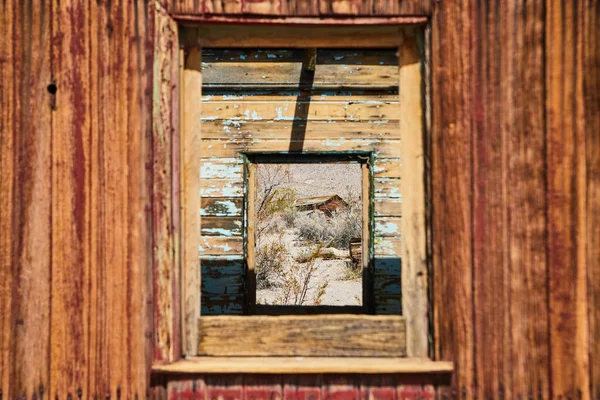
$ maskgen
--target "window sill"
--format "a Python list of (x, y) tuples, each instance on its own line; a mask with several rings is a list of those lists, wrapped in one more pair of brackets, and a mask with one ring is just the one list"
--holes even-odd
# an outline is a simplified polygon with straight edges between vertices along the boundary
[(392, 373), (409, 374), (448, 374), (453, 372), (453, 363), (446, 361), (434, 361), (424, 358), (391, 358), (369, 357), (195, 357), (168, 364), (153, 366), (152, 371), (159, 374), (193, 374), (216, 373), (251, 373), (272, 374), (351, 373), (374, 374)]

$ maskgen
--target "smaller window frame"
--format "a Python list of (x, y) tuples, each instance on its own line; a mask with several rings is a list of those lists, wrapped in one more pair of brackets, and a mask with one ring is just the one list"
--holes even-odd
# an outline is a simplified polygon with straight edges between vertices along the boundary
[[(250, 152), (242, 154), (244, 158), (244, 188), (245, 192), (244, 217), (244, 252), (246, 263), (246, 305), (247, 315), (288, 315), (365, 314), (373, 314), (373, 286), (372, 273), (374, 257), (374, 242), (373, 238), (374, 226), (373, 166), (374, 157), (373, 152), (309, 152), (300, 154), (296, 153), (274, 153)], [(340, 163), (356, 163), (361, 165), (362, 235), (362, 306), (294, 306), (260, 305), (256, 304), (256, 281), (254, 260), (255, 244), (254, 220), (255, 216), (254, 206), (255, 202), (256, 181), (255, 168), (257, 164), (303, 164), (317, 164)]]

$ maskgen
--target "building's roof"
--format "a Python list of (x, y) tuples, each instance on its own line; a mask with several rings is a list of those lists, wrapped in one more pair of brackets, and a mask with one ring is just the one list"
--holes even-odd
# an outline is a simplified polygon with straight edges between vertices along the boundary
[(331, 195), (312, 197), (308, 197), (296, 199), (295, 203), (296, 207), (300, 207), (315, 206), (321, 205), (333, 200), (338, 200), (345, 204), (342, 198), (336, 194)]

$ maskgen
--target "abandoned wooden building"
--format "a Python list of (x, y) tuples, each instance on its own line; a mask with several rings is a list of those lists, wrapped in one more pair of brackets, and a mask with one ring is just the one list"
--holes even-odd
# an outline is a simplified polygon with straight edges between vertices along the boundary
[[(33, 1), (0, 1), (0, 370), (0, 399), (435, 399), (600, 399), (600, 23), (600, 1), (518, 0), (133, 0), (123, 1), (61, 0)], [(257, 301), (256, 266), (258, 225), (255, 189), (260, 165), (312, 164), (356, 167), (363, 222), (350, 251), (359, 262), (361, 305), (264, 306)], [(339, 195), (298, 200), (297, 207), (330, 211), (350, 200), (330, 182), (349, 178), (340, 173), (320, 185)], [(281, 256), (281, 264), (295, 257), (290, 251)]]
[(335, 211), (343, 207), (347, 207), (347, 203), (340, 197), (336, 193), (335, 195), (321, 196), (297, 199), (295, 202), (295, 206), (297, 210), (302, 211), (319, 211), (325, 214), (330, 215)]

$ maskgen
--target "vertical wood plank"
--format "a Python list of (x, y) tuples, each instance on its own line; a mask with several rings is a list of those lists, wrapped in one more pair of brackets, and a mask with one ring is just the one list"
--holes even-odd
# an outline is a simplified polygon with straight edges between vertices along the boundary
[(425, 214), (425, 189), (423, 109), (423, 81), (421, 71), (421, 60), (418, 39), (414, 34), (406, 37), (399, 51), (400, 70), (399, 77), (400, 128), (402, 133), (401, 155), (403, 172), (401, 183), (402, 203), (401, 238), (402, 252), (402, 309), (407, 325), (407, 353), (409, 357), (426, 357), (428, 353), (428, 296)]
[(234, 15), (242, 13), (243, 0), (203, 0), (204, 3), (203, 8), (204, 13), (209, 14), (223, 14)]
[(244, 0), (242, 3), (242, 11), (244, 14), (257, 15), (269, 15), (276, 16), (281, 15), (282, 7), (282, 3), (286, 0)]
[(546, 32), (546, 93), (547, 119), (546, 123), (547, 145), (548, 217), (548, 252), (550, 329), (551, 397), (589, 397), (589, 346), (586, 247), (586, 191), (585, 144), (583, 89), (583, 50), (582, 46), (584, 1), (577, 1), (568, 6), (561, 2), (548, 0), (546, 4), (547, 27)]
[[(509, 4), (503, 14), (503, 35), (500, 39), (505, 45), (501, 58), (502, 106), (500, 126), (504, 132), (502, 137), (508, 139), (507, 150), (508, 157), (507, 172), (503, 178), (508, 186), (507, 196), (509, 244), (509, 259), (508, 274), (510, 309), (509, 321), (506, 328), (510, 337), (510, 346), (503, 349), (509, 358), (507, 367), (512, 375), (512, 380), (504, 381), (503, 394), (508, 397), (511, 391), (513, 398), (537, 397), (549, 398), (549, 370), (547, 260), (545, 159), (544, 104), (544, 4), (539, 2)], [(527, 57), (519, 56), (509, 49), (523, 49)]]
[[(509, 347), (508, 277), (507, 180), (507, 132), (499, 123), (504, 115), (502, 104), (501, 75), (507, 69), (505, 63), (511, 56), (490, 44), (509, 39), (500, 31), (508, 22), (501, 18), (507, 14), (493, 4), (482, 4), (477, 7), (475, 16), (477, 36), (473, 43), (474, 66), (473, 77), (473, 200), (473, 262), (475, 346), (475, 366), (478, 398), (495, 398), (506, 389), (506, 397), (511, 398), (510, 370), (509, 359)], [(511, 87), (504, 87), (509, 94)]]
[(51, 197), (51, 96), (46, 87), (51, 81), (50, 58), (50, 4), (21, 3), (14, 6), (22, 28), (15, 30), (14, 40), (20, 42), (18, 47), (20, 54), (14, 59), (19, 70), (15, 77), (18, 90), (16, 115), (20, 126), (14, 137), (14, 147), (16, 180), (13, 220), (16, 224), (12, 236), (14, 256), (12, 288), (16, 294), (14, 308), (16, 322), (14, 336), (14, 395), (29, 398), (49, 389), (49, 354), (51, 231), (50, 217)]
[(282, 381), (282, 377), (278, 375), (247, 375), (244, 380), (244, 399), (249, 400), (281, 400), (283, 396)]
[(590, 362), (591, 398), (600, 398), (600, 247), (594, 244), (600, 236), (600, 31), (597, 26), (600, 22), (600, 2), (590, 0), (585, 14), (584, 35), (584, 79), (585, 122), (587, 162), (587, 238), (588, 290), (590, 297)]
[(340, 15), (365, 16), (430, 16), (433, 11), (433, 0), (319, 0), (319, 10), (321, 15)]
[(167, 391), (168, 393), (167, 398), (170, 400), (204, 400), (206, 397), (205, 392), (204, 381), (200, 380), (198, 381), (194, 379), (187, 379), (183, 380), (170, 381), (167, 386)]
[(282, 0), (282, 10), (280, 14), (290, 16), (319, 16), (319, 0)]
[(184, 321), (184, 353), (189, 355), (197, 354), (197, 321), (200, 316), (200, 285), (201, 273), (198, 249), (200, 236), (200, 158), (199, 149), (201, 137), (201, 94), (202, 86), (201, 63), (201, 53), (199, 48), (192, 48), (186, 58), (183, 80), (183, 101), (184, 113), (182, 130), (182, 194), (181, 198), (182, 206), (181, 217), (182, 229), (182, 255), (183, 285), (185, 292), (182, 297), (184, 301), (183, 309), (185, 313)]
[(158, 4), (154, 15), (155, 31), (153, 118), (153, 148), (154, 160), (153, 170), (154, 258), (155, 327), (154, 360), (166, 362), (176, 359), (178, 352), (175, 344), (178, 338), (174, 336), (176, 307), (174, 300), (176, 280), (175, 255), (172, 184), (173, 180), (172, 161), (172, 138), (176, 128), (173, 124), (175, 110), (173, 106), (177, 95), (175, 91), (178, 71), (178, 51), (177, 24)]
[(205, 377), (206, 395), (208, 399), (239, 400), (243, 399), (243, 375), (208, 375)]
[(83, 397), (88, 397), (87, 384), (87, 362), (86, 351), (89, 340), (88, 314), (89, 308), (88, 292), (90, 264), (89, 250), (90, 236), (90, 127), (89, 98), (90, 90), (89, 61), (90, 35), (88, 22), (89, 10), (88, 3), (80, 0), (62, 1), (55, 0), (52, 5), (53, 14), (52, 29), (52, 65), (57, 86), (56, 105), (52, 118), (52, 269), (51, 352), (51, 385), (49, 396), (61, 398), (72, 396), (81, 391)]
[(128, 259), (128, 241), (123, 239), (130, 237), (128, 218), (130, 211), (128, 172), (128, 152), (129, 142), (128, 113), (129, 103), (133, 98), (125, 95), (130, 78), (127, 63), (122, 61), (130, 58), (128, 42), (132, 16), (129, 7), (123, 3), (113, 2), (102, 5), (109, 28), (106, 33), (105, 46), (99, 54), (102, 58), (103, 76), (107, 77), (106, 85), (107, 91), (106, 96), (100, 104), (102, 119), (99, 125), (97, 154), (98, 168), (98, 189), (101, 194), (98, 199), (98, 225), (95, 230), (99, 235), (98, 247), (99, 253), (97, 269), (105, 275), (101, 277), (103, 286), (99, 296), (104, 299), (105, 325), (98, 325), (90, 334), (101, 334), (100, 345), (104, 348), (101, 357), (103, 368), (99, 371), (105, 388), (101, 393), (109, 393), (113, 396), (127, 398), (133, 395), (129, 393), (128, 376), (129, 360), (124, 356), (128, 351), (128, 329), (109, 329), (129, 320), (128, 311), (130, 297), (128, 293), (129, 280)]
[(127, 310), (127, 331), (128, 345), (126, 361), (128, 368), (125, 382), (129, 385), (129, 397), (141, 399), (147, 396), (150, 375), (153, 323), (151, 302), (152, 296), (152, 203), (152, 98), (147, 94), (152, 93), (152, 68), (153, 34), (150, 11), (152, 4), (139, 1), (128, 2), (130, 21), (124, 21), (129, 27), (127, 42), (130, 47), (128, 65), (129, 76), (127, 80), (128, 116), (127, 126), (128, 140), (127, 170), (128, 178), (128, 208)]
[(434, 325), (435, 359), (450, 360), (455, 362), (454, 387), (465, 397), (471, 397), (474, 370), (473, 351), (472, 244), (472, 191), (471, 148), (472, 128), (470, 120), (471, 113), (470, 78), (472, 58), (469, 38), (474, 37), (471, 14), (471, 7), (466, 3), (442, 2), (435, 8), (432, 23), (432, 183), (433, 216), (432, 220), (433, 262)]
[(433, 384), (428, 383), (432, 381), (426, 378), (422, 380), (418, 377), (410, 377), (402, 379), (401, 378), (397, 388), (397, 396), (398, 400), (433, 400), (435, 397), (435, 389)]
[(18, 129), (15, 119), (15, 87), (13, 82), (15, 71), (15, 36), (12, 31), (17, 28), (14, 24), (17, 19), (15, 13), (18, 9), (13, 3), (5, 2), (0, 5), (0, 31), (4, 39), (0, 41), (0, 49), (2, 56), (0, 63), (0, 84), (2, 88), (0, 92), (0, 190), (3, 205), (0, 209), (0, 389), (7, 398), (14, 396), (12, 378), (14, 348), (11, 344), (14, 330), (13, 303), (13, 291), (15, 287), (13, 283), (13, 267), (14, 263), (12, 247), (13, 219), (15, 173), (14, 169), (15, 133)]
[[(111, 120), (111, 116), (107, 115), (111, 107), (104, 107), (101, 99), (110, 99), (110, 93), (112, 74), (108, 73), (111, 53), (108, 35), (96, 33), (90, 47), (90, 75), (99, 77), (90, 81), (90, 107), (92, 111), (91, 127), (90, 160), (92, 167), (90, 187), (90, 206), (92, 210), (90, 223), (93, 232), (98, 232), (104, 217), (103, 210), (100, 206), (102, 202), (100, 160), (102, 156), (100, 149), (104, 139), (103, 134)], [(103, 327), (107, 326), (106, 313), (106, 302), (103, 297), (105, 291), (106, 281), (103, 268), (101, 268), (102, 262), (105, 234), (93, 236), (90, 242), (90, 280), (88, 290), (90, 301), (90, 315), (89, 320), (90, 334), (87, 363), (88, 367), (89, 385), (88, 390), (91, 396), (105, 395), (110, 393), (107, 374), (103, 371), (107, 356), (105, 337)], [(110, 18), (110, 10), (98, 4), (90, 3), (90, 10), (96, 17), (89, 20), (91, 32), (99, 32), (99, 26), (107, 26)]]
[(393, 375), (361, 375), (360, 380), (361, 380), (360, 387), (360, 399), (379, 400), (396, 400), (398, 395), (397, 386), (397, 376)]
[(187, 14), (200, 15), (203, 13), (202, 6), (203, 0), (171, 0), (171, 7), (170, 9), (172, 14)]
[(318, 374), (315, 375), (303, 375), (285, 376), (283, 379), (283, 394), (284, 400), (321, 400), (321, 382), (322, 376)]
[(360, 391), (360, 382), (358, 376), (350, 375), (345, 375), (329, 374), (323, 376), (321, 392), (321, 398), (324, 400), (342, 400), (359, 399)]

